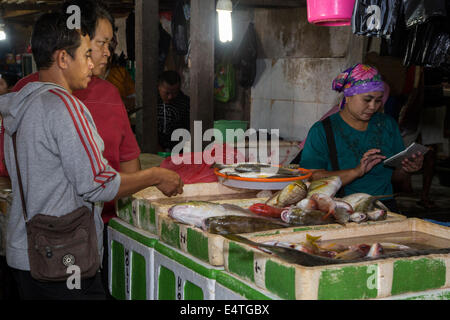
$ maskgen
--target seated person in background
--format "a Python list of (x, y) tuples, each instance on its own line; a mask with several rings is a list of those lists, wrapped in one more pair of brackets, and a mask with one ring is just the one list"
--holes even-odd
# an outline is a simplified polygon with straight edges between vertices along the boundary
[(180, 128), (190, 130), (190, 99), (180, 90), (181, 83), (181, 79), (179, 75), (176, 71), (165, 71), (160, 75), (158, 83), (158, 102), (157, 106), (158, 128), (158, 141), (160, 150), (167, 152), (170, 152), (173, 147), (179, 143), (179, 141), (171, 141), (171, 136), (173, 131)]
[[(334, 170), (328, 146), (326, 133), (322, 121), (316, 122), (310, 129), (303, 151), (300, 165), (304, 168), (313, 169), (313, 180), (335, 175), (341, 177), (345, 195), (361, 192), (373, 195), (392, 195), (393, 191), (391, 180), (394, 169), (385, 166), (380, 162), (404, 149), (403, 143), (398, 126), (393, 118), (378, 111), (382, 105), (384, 86), (381, 76), (376, 69), (368, 65), (356, 64), (339, 75), (333, 82), (332, 89), (345, 94), (341, 105), (341, 110), (329, 117), (337, 151), (337, 158), (338, 170)], [(423, 156), (419, 153), (413, 156), (413, 160), (404, 160), (400, 169), (395, 169), (401, 174), (406, 175), (419, 170), (423, 161)], [(382, 200), (391, 211), (397, 211), (395, 200), (390, 196)]]

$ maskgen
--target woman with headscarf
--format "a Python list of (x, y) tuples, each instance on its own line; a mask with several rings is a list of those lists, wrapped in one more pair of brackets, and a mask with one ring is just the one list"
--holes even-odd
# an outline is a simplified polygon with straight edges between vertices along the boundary
[[(331, 115), (326, 119), (335, 142), (336, 155), (330, 154), (324, 121), (316, 122), (310, 129), (302, 154), (301, 167), (313, 170), (312, 180), (335, 175), (341, 177), (344, 195), (348, 195), (361, 192), (373, 195), (391, 195), (393, 191), (391, 180), (394, 169), (383, 165), (382, 161), (405, 149), (397, 123), (393, 118), (379, 111), (381, 107), (385, 88), (379, 72), (371, 66), (361, 64), (357, 64), (338, 75), (334, 80), (332, 86), (333, 90), (344, 93), (344, 97), (340, 105), (340, 111)], [(402, 163), (399, 174), (407, 174), (420, 170), (424, 156), (418, 153), (411, 160), (405, 159)], [(391, 196), (382, 200), (391, 211), (396, 211), (395, 201)], [(333, 164), (333, 156), (338, 162)]]

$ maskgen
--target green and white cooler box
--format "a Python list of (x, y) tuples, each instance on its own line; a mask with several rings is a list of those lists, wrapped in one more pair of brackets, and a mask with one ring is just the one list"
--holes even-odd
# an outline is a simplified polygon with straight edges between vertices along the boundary
[(216, 299), (223, 300), (239, 300), (244, 299), (257, 300), (280, 299), (276, 295), (272, 294), (249, 283), (241, 280), (224, 271), (223, 267), (214, 267), (178, 249), (162, 243), (153, 235), (116, 218), (110, 221), (108, 229), (110, 254), (109, 261), (109, 285), (111, 294), (117, 299), (158, 300), (169, 300), (173, 299), (190, 300)]
[[(387, 299), (450, 299), (450, 254), (433, 254), (422, 256), (368, 260), (363, 262), (311, 267), (307, 267), (287, 262), (248, 245), (225, 239), (224, 246), (225, 270), (242, 280), (251, 283), (284, 299), (296, 300)], [(438, 237), (442, 248), (447, 248), (450, 243), (450, 228), (437, 225), (418, 219), (413, 218), (384, 224), (317, 230), (312, 230), (270, 235), (248, 236), (252, 240), (258, 242), (273, 240), (298, 243), (306, 241), (306, 235), (319, 236), (324, 240), (338, 241), (339, 239), (354, 238), (370, 235), (397, 234), (410, 231), (420, 232)]]
[(110, 220), (108, 227), (109, 273), (109, 288), (111, 295), (117, 299), (123, 299), (146, 300), (153, 299), (154, 285), (153, 277), (154, 257), (155, 246), (158, 240), (156, 236), (150, 234), (116, 218)]

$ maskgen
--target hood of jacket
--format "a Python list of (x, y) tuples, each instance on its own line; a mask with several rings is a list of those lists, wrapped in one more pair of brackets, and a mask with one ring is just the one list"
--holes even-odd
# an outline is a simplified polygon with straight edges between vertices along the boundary
[(32, 82), (24, 86), (20, 91), (6, 94), (0, 96), (0, 113), (3, 119), (3, 125), (6, 133), (11, 136), (16, 132), (22, 120), (24, 115), (30, 106), (31, 106), (34, 99), (43, 92), (55, 88), (63, 88), (55, 84), (43, 82)]

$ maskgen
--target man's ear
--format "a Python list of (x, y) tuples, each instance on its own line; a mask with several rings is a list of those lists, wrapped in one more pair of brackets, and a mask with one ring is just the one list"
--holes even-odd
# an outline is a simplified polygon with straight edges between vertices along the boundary
[(58, 67), (62, 69), (67, 69), (68, 67), (69, 60), (71, 60), (71, 57), (66, 50), (62, 49), (63, 50), (59, 50), (55, 51), (54, 55), (54, 59)]

